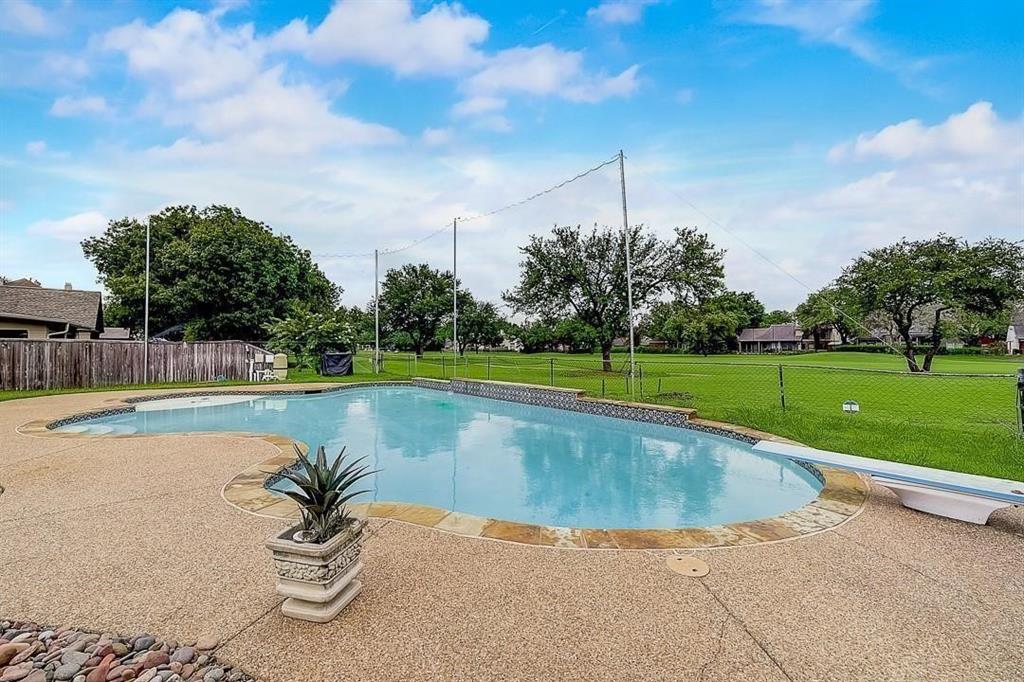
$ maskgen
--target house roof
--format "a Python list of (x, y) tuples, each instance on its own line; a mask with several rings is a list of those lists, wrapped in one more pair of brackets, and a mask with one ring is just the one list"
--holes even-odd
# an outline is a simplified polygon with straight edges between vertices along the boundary
[(69, 323), (81, 330), (102, 331), (102, 298), (100, 292), (65, 289), (53, 289), (34, 286), (0, 285), (0, 317), (65, 324)]
[(798, 326), (794, 323), (773, 324), (766, 328), (747, 328), (740, 331), (739, 338), (740, 342), (752, 342), (791, 341), (800, 341), (802, 338), (802, 333)]

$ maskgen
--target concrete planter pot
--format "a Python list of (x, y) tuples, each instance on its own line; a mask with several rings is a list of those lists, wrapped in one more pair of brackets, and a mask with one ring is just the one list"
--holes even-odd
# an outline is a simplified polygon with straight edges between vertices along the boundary
[(365, 520), (355, 519), (340, 533), (324, 544), (297, 542), (293, 538), (300, 530), (299, 526), (292, 527), (268, 539), (265, 544), (272, 551), (277, 577), (277, 593), (287, 598), (282, 606), (282, 613), (288, 617), (322, 623), (332, 620), (361, 591), (362, 585), (358, 578), (362, 570), (361, 549)]

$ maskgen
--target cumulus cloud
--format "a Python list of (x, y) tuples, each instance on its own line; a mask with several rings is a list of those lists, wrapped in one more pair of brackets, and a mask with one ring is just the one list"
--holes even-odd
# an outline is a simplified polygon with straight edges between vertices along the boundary
[(333, 101), (345, 88), (316, 86), (289, 78), (284, 64), (268, 65), (268, 45), (256, 36), (251, 24), (230, 28), (221, 26), (218, 14), (203, 14), (178, 8), (153, 25), (138, 21), (111, 30), (103, 37), (102, 47), (125, 55), (129, 71), (150, 87), (141, 112), (159, 116), (167, 125), (188, 127), (192, 131), (168, 147), (149, 150), (152, 155), (170, 158), (208, 158), (251, 153), (254, 149), (272, 155), (304, 155), (325, 146), (392, 144), (403, 137), (394, 129), (333, 112)]
[(326, 63), (352, 61), (387, 67), (401, 75), (458, 73), (478, 65), (484, 60), (478, 47), (489, 35), (489, 23), (480, 17), (466, 12), (460, 4), (438, 3), (421, 15), (415, 15), (411, 0), (394, 0), (387, 2), (360, 2), (353, 0), (338, 0), (320, 25), (310, 29), (305, 20), (294, 20), (273, 36), (270, 43), (275, 49), (299, 51), (315, 62)]
[(448, 144), (454, 139), (454, 132), (449, 128), (435, 128), (431, 127), (425, 129), (421, 136), (423, 143), (429, 146), (436, 146)]
[(0, 13), (0, 31), (15, 34), (38, 36), (54, 33), (57, 27), (53, 20), (41, 8), (26, 0), (6, 0)]
[(45, 154), (47, 150), (47, 143), (42, 140), (38, 140), (34, 141), (31, 141), (26, 144), (26, 153), (32, 156), (39, 156)]
[(485, 67), (467, 79), (461, 87), (468, 95), (452, 109), (456, 115), (492, 112), (504, 107), (504, 95), (515, 94), (556, 97), (575, 102), (596, 103), (612, 97), (627, 97), (635, 92), (638, 86), (638, 65), (633, 65), (614, 76), (590, 73), (583, 68), (583, 52), (562, 50), (548, 43), (533, 47), (517, 47), (504, 50), (489, 58)]
[(52, 116), (63, 117), (70, 117), (86, 115), (102, 115), (110, 113), (111, 109), (104, 97), (92, 95), (79, 97), (69, 96), (58, 97), (53, 103), (49, 112)]
[(635, 24), (641, 20), (646, 7), (657, 4), (659, 0), (607, 0), (587, 11), (587, 17), (605, 24)]
[(1024, 155), (1024, 129), (1019, 121), (1014, 122), (1001, 120), (989, 102), (980, 100), (961, 113), (953, 114), (940, 124), (928, 126), (918, 119), (909, 119), (875, 132), (862, 133), (854, 140), (838, 144), (829, 151), (829, 158), (834, 161), (877, 158), (897, 161), (916, 160), (961, 160), (980, 159), (992, 167), (1019, 164)]
[(88, 211), (72, 215), (62, 219), (37, 221), (28, 226), (27, 231), (31, 234), (48, 236), (67, 241), (78, 241), (101, 232), (106, 228), (108, 220), (103, 214), (97, 211)]

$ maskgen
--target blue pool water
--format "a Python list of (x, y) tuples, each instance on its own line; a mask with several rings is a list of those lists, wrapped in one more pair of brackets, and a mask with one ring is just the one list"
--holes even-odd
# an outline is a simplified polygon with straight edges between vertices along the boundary
[(763, 518), (800, 507), (815, 498), (822, 484), (805, 469), (786, 459), (755, 453), (743, 442), (690, 430), (628, 421), (412, 387), (367, 387), (309, 396), (259, 398), (231, 404), (175, 409), (152, 409), (97, 419), (63, 428), (68, 430), (115, 433), (147, 432), (238, 431), (282, 434), (315, 446), (322, 443), (332, 455), (344, 445), (351, 454), (363, 456), (381, 472), (365, 482), (370, 491), (362, 500), (396, 501), (423, 504), (487, 517), (558, 526), (613, 528), (646, 528), (699, 526)]

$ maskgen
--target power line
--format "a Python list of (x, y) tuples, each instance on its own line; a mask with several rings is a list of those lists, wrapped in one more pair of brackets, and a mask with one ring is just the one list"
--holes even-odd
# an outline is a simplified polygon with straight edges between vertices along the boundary
[[(495, 215), (530, 202), (564, 187), (597, 171), (604, 167), (618, 162), (618, 155), (584, 171), (553, 186), (520, 200), (490, 211), (465, 218), (459, 218), (459, 222), (470, 222)], [(400, 247), (380, 250), (379, 255), (388, 255), (401, 252), (414, 247), (451, 228), (451, 224), (446, 224), (427, 235)], [(374, 254), (373, 250), (366, 252), (333, 254), (323, 253), (314, 253), (313, 256), (320, 258), (346, 259), (353, 258), (371, 258)]]

